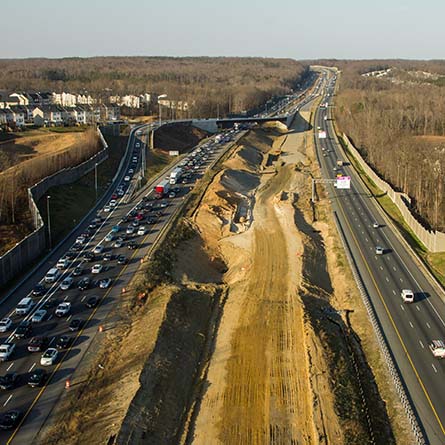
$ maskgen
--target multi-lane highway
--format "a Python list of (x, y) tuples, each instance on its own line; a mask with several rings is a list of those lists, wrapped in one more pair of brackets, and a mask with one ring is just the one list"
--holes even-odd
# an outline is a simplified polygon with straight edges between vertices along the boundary
[[(406, 247), (395, 234), (393, 228), (357, 176), (356, 171), (350, 166), (337, 168), (337, 160), (346, 160), (340, 148), (337, 144), (328, 107), (319, 107), (315, 117), (316, 126), (315, 131), (326, 131), (327, 139), (317, 139), (317, 154), (321, 165), (324, 178), (335, 178), (338, 173), (352, 177), (351, 190), (339, 190), (329, 183), (327, 188), (334, 211), (343, 230), (354, 259), (376, 312), (391, 352), (397, 365), (427, 442), (433, 445), (443, 445), (445, 441), (445, 362), (433, 357), (428, 345), (435, 339), (445, 339), (445, 306), (437, 291)], [(334, 82), (331, 74), (331, 79), (325, 91), (322, 104), (328, 103), (331, 107), (334, 88)], [(402, 289), (410, 289), (414, 291), (415, 299), (413, 303), (404, 303), (401, 296)], [(378, 254), (375, 247), (383, 247), (383, 254)]]
[[(1, 335), (0, 344), (14, 344), (14, 353), (0, 365), (0, 376), (13, 373), (17, 378), (12, 387), (0, 391), (0, 413), (15, 410), (20, 412), (18, 427), (6, 432), (0, 432), (0, 443), (26, 444), (31, 443), (65, 389), (66, 381), (70, 379), (98, 331), (99, 327), (139, 267), (140, 261), (149, 251), (163, 229), (183, 202), (183, 198), (208, 166), (223, 154), (227, 147), (227, 143), (236, 136), (236, 132), (227, 135), (223, 143), (208, 142), (184, 166), (187, 174), (181, 178), (180, 184), (171, 185), (177, 193), (155, 200), (153, 194), (153, 186), (157, 181), (147, 186), (141, 200), (136, 202), (128, 196), (128, 192), (141, 164), (141, 151), (144, 147), (139, 128), (133, 131), (129, 139), (130, 149), (126, 165), (113, 188), (104, 199), (99, 211), (70, 235), (12, 294), (5, 297), (0, 309), (0, 319), (9, 319), (13, 322)], [(56, 283), (45, 283), (45, 275), (68, 251), (70, 255), (68, 267), (62, 269)], [(21, 299), (28, 296), (33, 300), (32, 310), (25, 316), (16, 315), (16, 306)], [(55, 348), (59, 351), (53, 365), (46, 366), (41, 365), (41, 354), (47, 348)], [(28, 352), (28, 346), (32, 337), (44, 337), (42, 352)], [(44, 378), (36, 387), (29, 386), (30, 378), (37, 369), (44, 369)], [(32, 331), (27, 333), (25, 338), (17, 338), (17, 327), (28, 320)], [(59, 318), (55, 313), (60, 303), (70, 303), (70, 311)], [(44, 319), (36, 324), (31, 321), (35, 312), (42, 309), (46, 311)], [(61, 290), (61, 283), (68, 277), (73, 277), (73, 282), (69, 289)], [(45, 287), (41, 296), (33, 295), (33, 290), (38, 283)], [(84, 290), (79, 289), (79, 282), (86, 277), (91, 282)], [(60, 336), (69, 336), (68, 344), (61, 344)], [(86, 258), (95, 250), (104, 249), (93, 258)], [(92, 272), (95, 264), (102, 266), (98, 274)], [(168, 175), (175, 165), (185, 161), (181, 159), (164, 175)], [(72, 322), (80, 319), (80, 327)], [(0, 426), (5, 422), (2, 415)], [(99, 287), (102, 280), (105, 287)], [(113, 229), (117, 232), (110, 236)], [(118, 193), (119, 188), (125, 191)]]

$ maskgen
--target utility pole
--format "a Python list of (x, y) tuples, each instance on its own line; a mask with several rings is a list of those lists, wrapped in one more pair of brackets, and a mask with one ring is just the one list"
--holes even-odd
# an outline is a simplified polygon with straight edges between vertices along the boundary
[(48, 229), (49, 247), (50, 251), (52, 248), (52, 241), (51, 230), (50, 211), (50, 206), (49, 204), (51, 196), (49, 195), (47, 195), (47, 219)]
[(95, 199), (97, 202), (98, 196), (98, 183), (97, 172), (97, 168), (98, 164), (96, 162), (95, 165)]

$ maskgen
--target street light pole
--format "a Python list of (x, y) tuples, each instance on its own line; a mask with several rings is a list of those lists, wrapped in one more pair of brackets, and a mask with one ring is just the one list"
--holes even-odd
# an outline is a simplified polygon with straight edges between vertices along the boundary
[(50, 251), (52, 248), (52, 243), (51, 230), (50, 211), (50, 206), (49, 204), (51, 196), (49, 195), (47, 195), (47, 219), (48, 229), (49, 247)]
[(95, 163), (95, 198), (97, 202), (98, 194), (98, 189), (97, 166), (99, 164)]
[(159, 125), (160, 127), (162, 123), (161, 112), (161, 102), (160, 104), (159, 99), (166, 98), (167, 96), (167, 94), (162, 94), (158, 96), (159, 113)]

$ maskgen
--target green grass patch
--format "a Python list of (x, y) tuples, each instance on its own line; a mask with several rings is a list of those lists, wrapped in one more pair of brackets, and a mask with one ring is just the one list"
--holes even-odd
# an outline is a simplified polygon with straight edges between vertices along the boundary
[(86, 130), (91, 127), (84, 125), (80, 126), (66, 127), (42, 127), (41, 130), (49, 132), (60, 133), (70, 133), (75, 132), (75, 133), (87, 131)]

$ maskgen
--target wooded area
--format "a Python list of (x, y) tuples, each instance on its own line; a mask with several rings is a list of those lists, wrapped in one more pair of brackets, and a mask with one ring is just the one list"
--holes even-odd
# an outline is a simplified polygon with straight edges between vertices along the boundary
[(77, 165), (86, 160), (98, 151), (100, 148), (98, 137), (94, 129), (90, 129), (83, 133), (82, 141), (76, 144), (64, 151), (47, 156), (35, 157), (6, 170), (0, 174), (0, 225), (23, 223), (29, 221), (29, 208), (28, 203), (27, 188), (36, 183), (43, 178), (65, 168)]
[(247, 58), (223, 57), (216, 58), (204, 57), (175, 58), (169, 57), (96, 57), (84, 58), (0, 60), (0, 88), (10, 91), (21, 90), (87, 92), (97, 98), (113, 95), (149, 93), (166, 94), (170, 100), (185, 101), (190, 105), (190, 117), (205, 117), (237, 112), (257, 107), (272, 96), (286, 94), (299, 83), (306, 70), (306, 65), (291, 59)]
[[(341, 68), (340, 86), (335, 113), (340, 130), (348, 134), (367, 161), (383, 178), (397, 189), (409, 195), (412, 199), (413, 211), (425, 226), (441, 231), (445, 231), (445, 90), (441, 85), (445, 85), (445, 62), (441, 61), (384, 61), (331, 62)], [(383, 70), (391, 68), (388, 73), (377, 77), (362, 75), (372, 71)]]

